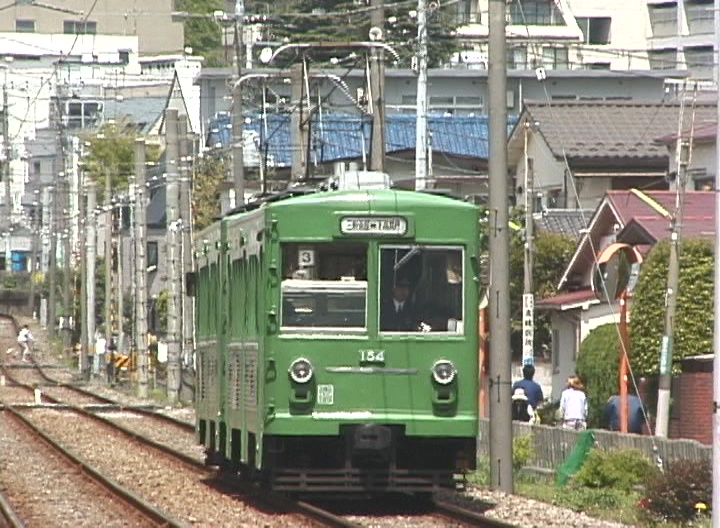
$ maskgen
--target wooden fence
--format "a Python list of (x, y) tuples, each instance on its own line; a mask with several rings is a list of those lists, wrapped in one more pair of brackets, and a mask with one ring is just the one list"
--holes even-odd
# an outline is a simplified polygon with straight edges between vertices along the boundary
[[(651, 436), (617, 433), (604, 430), (592, 430), (597, 447), (605, 449), (637, 449), (652, 461), (666, 463), (681, 459), (703, 459), (712, 460), (712, 448), (693, 440), (667, 439)], [(553, 471), (563, 462), (574, 447), (579, 433), (575, 431), (546, 425), (532, 425), (520, 422), (512, 422), (513, 438), (525, 435), (532, 435), (535, 457), (529, 465), (536, 469)], [(485, 456), (489, 455), (489, 419), (481, 419), (478, 448), (478, 456)]]

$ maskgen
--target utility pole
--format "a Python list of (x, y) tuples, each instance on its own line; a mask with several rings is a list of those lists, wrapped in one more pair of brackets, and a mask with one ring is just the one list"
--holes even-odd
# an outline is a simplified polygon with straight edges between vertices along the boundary
[[(292, 80), (291, 91), (291, 100), (293, 107), (291, 118), (291, 129), (298, 139), (293, 141), (291, 180), (296, 182), (306, 179), (309, 175), (309, 161), (308, 154), (310, 143), (310, 129), (311, 109), (309, 103), (309, 94), (306, 94), (307, 82), (306, 60), (303, 55), (302, 63), (293, 65), (291, 75)], [(307, 112), (305, 112), (305, 104), (307, 98)]]
[[(87, 203), (84, 217), (85, 221), (84, 243), (85, 247), (85, 268), (86, 272), (84, 280), (86, 287), (86, 309), (87, 347), (83, 349), (88, 351), (96, 346), (96, 308), (95, 304), (96, 296), (95, 285), (96, 275), (97, 242), (96, 219), (97, 197), (97, 184), (93, 181), (87, 181), (86, 186)], [(95, 374), (99, 374), (99, 351), (94, 350), (94, 364), (92, 368)]]
[(490, 422), (489, 439), (491, 487), (507, 493), (513, 493), (511, 397), (511, 373), (509, 275), (509, 213), (507, 159), (507, 122), (506, 95), (507, 85), (505, 20), (507, 3), (503, 0), (489, 0), (489, 70), (488, 74), (489, 96), (489, 196), (490, 218), (489, 247), (491, 276), (489, 302), (490, 334)]
[(531, 124), (527, 122), (524, 125), (524, 170), (525, 224), (524, 259), (524, 290), (522, 308), (523, 312), (522, 323), (523, 340), (522, 365), (534, 365), (534, 291), (533, 278), (534, 256), (534, 223), (533, 219), (534, 205), (534, 186), (533, 159), (528, 157), (528, 138)]
[(192, 297), (187, 295), (185, 279), (186, 273), (192, 270), (192, 244), (191, 189), (191, 152), (193, 148), (193, 140), (187, 129), (187, 119), (183, 118), (179, 124), (180, 154), (179, 203), (179, 213), (182, 224), (180, 232), (180, 258), (181, 262), (180, 277), (180, 291), (182, 322), (181, 357), (183, 367), (191, 364), (193, 349), (193, 324), (194, 318)]
[[(10, 237), (12, 225), (12, 212), (13, 210), (11, 184), (11, 168), (12, 148), (10, 140), (9, 121), (9, 108), (7, 86), (4, 82), (3, 87), (2, 120), (3, 147), (3, 154), (2, 177), (4, 181), (6, 213), (5, 221), (7, 236)], [(10, 240), (8, 241), (5, 259), (5, 267), (7, 271), (11, 270)]]
[(134, 269), (135, 275), (135, 332), (134, 341), (136, 345), (138, 377), (138, 397), (146, 398), (148, 394), (148, 378), (149, 360), (147, 310), (147, 303), (148, 295), (147, 290), (146, 225), (146, 156), (144, 139), (136, 139), (134, 147), (135, 163), (135, 203), (134, 207), (135, 247)]
[(114, 350), (110, 347), (113, 340), (113, 328), (114, 324), (113, 309), (113, 282), (114, 278), (113, 263), (113, 209), (111, 195), (111, 184), (110, 173), (106, 167), (104, 172), (105, 180), (104, 196), (105, 226), (105, 243), (104, 250), (105, 268), (105, 347), (106, 361), (109, 374), (108, 382), (114, 382)]
[[(384, 51), (380, 48), (372, 48), (370, 64), (370, 109), (373, 119), (372, 126), (370, 168), (371, 171), (385, 172), (385, 103), (384, 90), (385, 86), (384, 77), (385, 73), (384, 62)], [(371, 41), (384, 41), (384, 0), (371, 0), (371, 7), (375, 8), (371, 12), (371, 28), (369, 37)]]
[(427, 56), (428, 52), (427, 21), (427, 0), (418, 0), (417, 18), (418, 30), (418, 41), (417, 70), (418, 78), (417, 82), (416, 129), (415, 189), (420, 190), (428, 188), (428, 162), (427, 158), (428, 144), (427, 116), (428, 112), (427, 81)]
[(234, 15), (234, 43), (237, 80), (233, 84), (232, 96), (233, 104), (232, 134), (233, 138), (232, 160), (235, 201), (235, 208), (244, 204), (245, 185), (244, 166), (244, 155), (243, 150), (244, 136), (242, 84), (240, 80), (242, 76), (242, 57), (245, 7), (244, 9), (244, 0), (236, 0)]
[(170, 404), (178, 403), (181, 380), (180, 353), (180, 324), (181, 320), (180, 285), (180, 254), (178, 246), (179, 232), (181, 225), (179, 213), (178, 168), (179, 149), (178, 140), (178, 112), (174, 109), (167, 109), (165, 113), (166, 135), (166, 200), (167, 234), (167, 283), (169, 294), (168, 298), (167, 335), (168, 356), (167, 363), (167, 397)]
[(672, 378), (672, 362), (675, 318), (677, 306), (680, 272), (680, 243), (683, 220), (683, 212), (687, 170), (690, 159), (692, 131), (686, 139), (682, 128), (684, 103), (680, 106), (676, 160), (677, 160), (676, 195), (675, 211), (671, 220), (670, 249), (666, 295), (665, 300), (666, 306), (664, 326), (664, 332), (661, 343), (659, 371), (659, 385), (655, 436), (668, 437), (670, 414), (670, 398)]

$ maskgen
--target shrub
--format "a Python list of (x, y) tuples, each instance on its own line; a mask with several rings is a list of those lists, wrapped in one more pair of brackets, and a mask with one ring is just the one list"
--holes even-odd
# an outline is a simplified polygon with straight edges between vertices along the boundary
[(556, 494), (555, 503), (559, 506), (582, 512), (589, 512), (606, 509), (614, 509), (623, 504), (623, 500), (627, 497), (627, 493), (617, 489), (603, 488), (604, 489), (582, 487), (574, 485)]
[(638, 504), (644, 515), (649, 521), (687, 523), (696, 516), (696, 504), (702, 503), (708, 506), (712, 504), (712, 466), (708, 460), (678, 460), (669, 464), (667, 470), (663, 473), (654, 473), (647, 482), (645, 496)]
[(577, 374), (585, 383), (587, 387), (588, 403), (588, 427), (593, 428), (604, 427), (603, 413), (609, 397), (618, 393), (619, 389), (619, 337), (617, 325), (613, 324), (606, 324), (592, 330), (581, 344), (576, 367)]
[(535, 452), (534, 448), (532, 435), (524, 435), (513, 438), (513, 468), (516, 472), (525, 466), (529, 465), (529, 464), (535, 456)]
[(657, 468), (639, 450), (610, 450), (592, 449), (582, 467), (574, 479), (574, 484), (590, 488), (611, 488), (627, 492), (646, 481), (648, 475), (658, 472)]

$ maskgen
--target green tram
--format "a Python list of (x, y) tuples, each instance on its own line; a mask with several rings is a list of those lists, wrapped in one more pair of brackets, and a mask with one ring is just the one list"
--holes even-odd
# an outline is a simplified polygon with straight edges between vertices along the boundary
[(230, 213), (198, 235), (195, 250), (198, 354), (196, 400), (198, 441), (205, 446), (209, 462), (256, 477), (275, 490), (331, 492), (429, 492), (442, 488), (461, 488), (465, 470), (475, 468), (478, 421), (478, 266), (479, 212), (476, 206), (450, 197), (410, 191), (384, 189), (305, 193), (251, 204)]

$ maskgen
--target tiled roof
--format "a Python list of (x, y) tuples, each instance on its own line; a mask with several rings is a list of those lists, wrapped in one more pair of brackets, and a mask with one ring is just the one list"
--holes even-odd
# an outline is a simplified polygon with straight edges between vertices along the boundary
[[(313, 117), (311, 125), (311, 160), (318, 163), (357, 158), (369, 153), (370, 144), (371, 120), (369, 116), (332, 114)], [(434, 151), (461, 157), (487, 159), (489, 154), (488, 145), (488, 116), (462, 116), (430, 115), (428, 119), (428, 130), (431, 136), (431, 144)], [(293, 146), (290, 133), (291, 117), (285, 114), (272, 114), (263, 119), (259, 116), (250, 116), (245, 123), (245, 144), (267, 145), (269, 164), (276, 167), (291, 166)], [(391, 114), (386, 117), (386, 153), (415, 150), (416, 142), (416, 119), (414, 115)], [(210, 125), (206, 144), (211, 147), (227, 148), (231, 143), (231, 117), (226, 114), (219, 114)], [(257, 165), (257, 153), (246, 158), (246, 165)], [(517, 117), (509, 117), (508, 134), (517, 121)]]
[(133, 97), (120, 100), (107, 98), (104, 103), (104, 120), (125, 118), (138, 126), (143, 134), (148, 132), (157, 121), (161, 119), (164, 111), (167, 106), (167, 102), (166, 98), (158, 97)]
[(581, 231), (587, 228), (593, 213), (591, 210), (569, 209), (547, 209), (540, 215), (536, 215), (534, 218), (536, 230), (540, 231), (565, 235), (578, 241), (582, 235)]
[[(550, 102), (526, 101), (525, 107), (530, 121), (538, 123), (539, 131), (556, 157), (561, 158), (567, 156), (571, 161), (610, 160), (618, 161), (625, 160), (666, 163), (668, 156), (667, 147), (654, 140), (677, 130), (680, 105), (668, 103), (625, 101), (554, 101)], [(716, 122), (716, 106), (709, 104), (698, 104), (695, 110), (695, 125), (700, 126)]]

